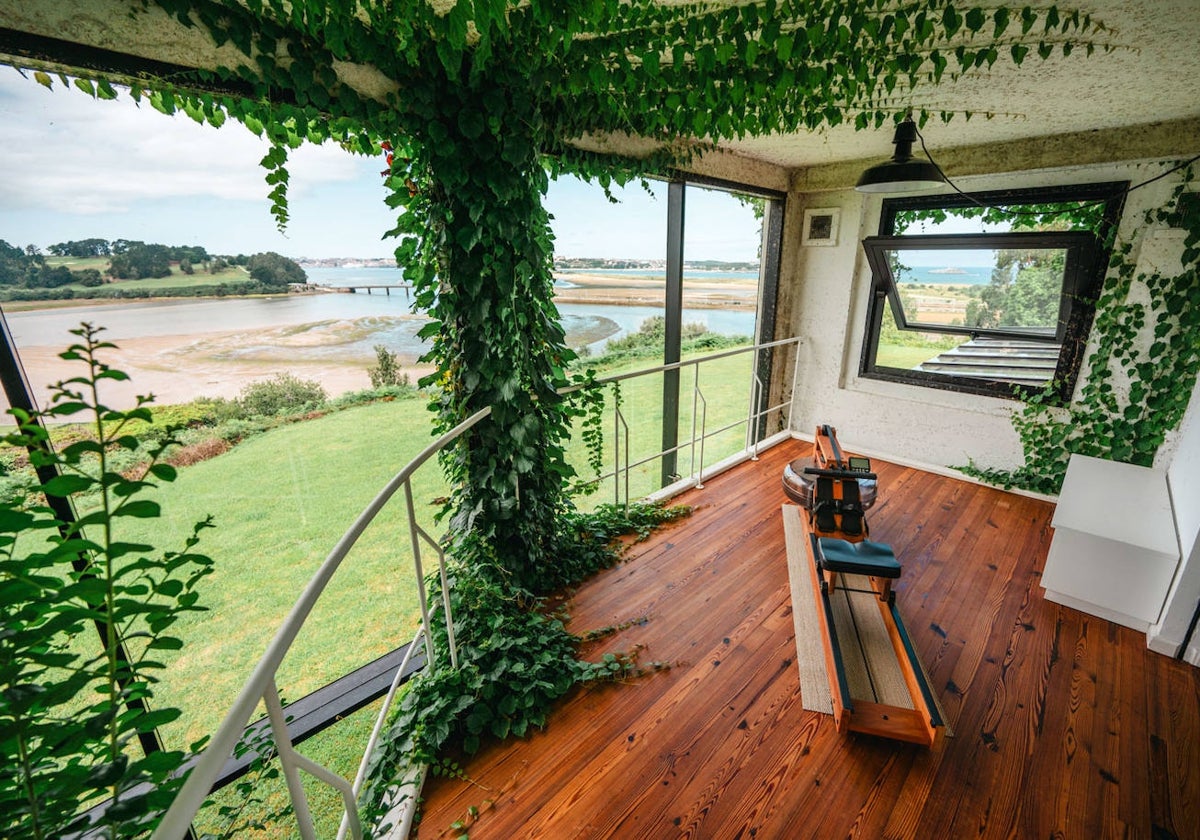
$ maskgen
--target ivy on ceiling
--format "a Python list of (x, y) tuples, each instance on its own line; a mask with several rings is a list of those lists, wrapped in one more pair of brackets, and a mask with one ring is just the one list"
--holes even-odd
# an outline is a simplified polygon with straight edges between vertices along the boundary
[[(397, 219), (397, 260), (416, 289), (416, 304), (433, 319), (423, 334), (432, 340), (435, 425), (445, 431), (486, 406), (493, 412), (442, 459), (454, 493), (448, 508), (457, 535), (451, 549), (461, 593), (476, 599), (457, 631), (468, 661), (484, 661), (505, 677), (504, 694), (522, 701), (494, 706), (470, 675), (416, 680), (405, 703), (422, 710), (416, 732), (395, 737), (384, 767), (396, 766), (399, 754), (430, 756), (454, 733), (519, 732), (542, 722), (549, 702), (594, 672), (571, 663), (574, 649), (550, 617), (528, 618), (530, 599), (611, 561), (571, 518), (565, 445), (577, 409), (558, 394), (571, 358), (552, 298), (552, 236), (542, 200), (550, 177), (567, 172), (608, 185), (684, 164), (721, 141), (840, 125), (877, 128), (913, 109), (921, 121), (956, 116), (930, 107), (936, 87), (995, 66), (1095, 51), (1106, 29), (1084, 12), (1050, 5), (969, 9), (952, 0), (769, 0), (753, 3), (660, 4), (651, 0), (562, 2), (379, 0), (142, 0), (240, 52), (243, 62), (189, 78), (120, 80), (156, 108), (218, 126), (231, 117), (272, 142), (263, 163), (276, 219), (287, 223), (287, 153), (304, 142), (336, 141), (351, 151), (373, 155), (387, 142), (393, 155), (384, 181)], [(604, 153), (606, 135), (649, 140), (650, 151), (636, 159)], [(530, 641), (522, 651), (495, 650), (492, 627), (512, 627)], [(366, 93), (349, 84), (354, 64), (387, 81), (384, 92)], [(249, 97), (204, 92), (234, 81), (254, 91)], [(557, 663), (558, 680), (522, 663), (530, 657)], [(110, 81), (81, 83), (98, 97), (116, 95)]]

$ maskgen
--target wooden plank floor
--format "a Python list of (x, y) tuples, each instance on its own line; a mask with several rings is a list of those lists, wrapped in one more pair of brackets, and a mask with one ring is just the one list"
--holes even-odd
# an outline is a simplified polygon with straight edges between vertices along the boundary
[(645, 644), (644, 658), (671, 662), (671, 669), (636, 681), (578, 691), (564, 699), (545, 730), (520, 741), (487, 745), (464, 765), (471, 781), (432, 779), (427, 783), (420, 838), (458, 837), (449, 826), (465, 818), (472, 840), (527, 838), (1067, 838), (1200, 838), (1200, 670), (1146, 651), (1144, 635), (1045, 601), (1039, 582), (1050, 538), (1053, 505), (877, 461), (881, 500), (868, 515), (873, 538), (892, 543), (904, 566), (896, 597), (956, 734), (936, 752), (865, 736), (836, 734), (829, 718), (801, 709), (783, 538), (780, 478), (786, 460), (805, 454), (806, 444), (784, 445), (682, 497), (696, 513), (635, 548), (627, 562), (583, 585), (570, 602), (576, 632), (646, 616), (649, 620), (585, 651), (588, 655)]

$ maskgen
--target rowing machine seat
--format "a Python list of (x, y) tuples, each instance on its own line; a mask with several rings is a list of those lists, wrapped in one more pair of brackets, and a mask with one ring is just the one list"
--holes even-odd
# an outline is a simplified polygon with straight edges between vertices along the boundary
[(856, 543), (834, 538), (824, 537), (818, 539), (820, 565), (827, 571), (887, 578), (898, 578), (901, 573), (901, 567), (890, 545), (866, 540)]

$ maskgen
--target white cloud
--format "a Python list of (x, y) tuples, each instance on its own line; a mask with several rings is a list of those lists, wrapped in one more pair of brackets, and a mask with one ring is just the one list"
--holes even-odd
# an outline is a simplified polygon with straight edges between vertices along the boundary
[[(6, 149), (0, 160), (0, 183), (4, 184), (4, 204), (43, 208), (70, 208), (72, 212), (94, 214), (125, 211), (145, 200), (192, 197), (262, 201), (267, 191), (259, 161), (268, 148), (266, 142), (230, 119), (220, 130), (197, 124), (185, 115), (165, 116), (144, 103), (139, 107), (124, 93), (115, 101), (97, 101), (74, 89), (66, 90), (56, 78), (53, 92), (13, 72), (0, 72), (0, 148)], [(349, 181), (361, 176), (361, 164), (338, 146), (306, 146), (291, 153), (291, 195), (296, 198), (318, 184)]]

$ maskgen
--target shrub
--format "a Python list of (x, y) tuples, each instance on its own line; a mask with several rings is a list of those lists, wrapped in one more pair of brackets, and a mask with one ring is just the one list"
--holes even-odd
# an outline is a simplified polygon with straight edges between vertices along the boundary
[(302, 380), (290, 373), (278, 373), (272, 379), (253, 382), (246, 386), (238, 397), (245, 417), (268, 417), (282, 414), (299, 413), (324, 406), (328, 398), (324, 388), (316, 381)]
[(268, 420), (261, 418), (254, 419), (235, 419), (222, 424), (215, 430), (216, 436), (234, 445), (244, 439), (272, 428), (275, 424)]
[(99, 271), (92, 269), (85, 269), (75, 273), (76, 282), (85, 287), (94, 288), (103, 285), (103, 278)]
[(408, 375), (400, 371), (396, 354), (390, 351), (383, 344), (378, 344), (374, 346), (378, 364), (367, 371), (373, 387), (377, 389), (387, 386), (408, 386), (410, 381)]

